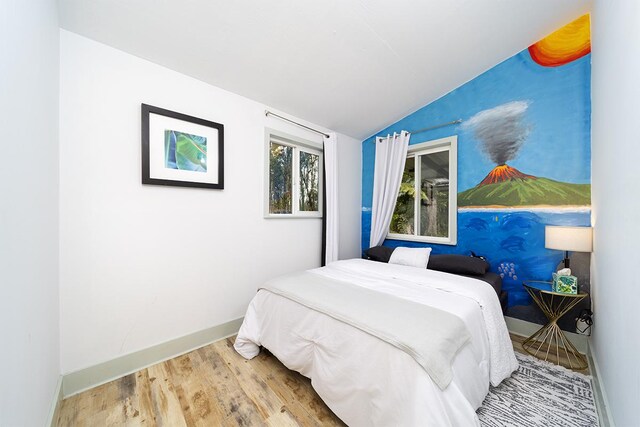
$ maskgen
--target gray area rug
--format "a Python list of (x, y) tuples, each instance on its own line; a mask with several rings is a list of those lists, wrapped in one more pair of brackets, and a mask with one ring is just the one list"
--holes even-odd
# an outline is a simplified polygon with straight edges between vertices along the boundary
[(492, 387), (482, 406), (477, 412), (482, 426), (492, 427), (515, 426), (542, 426), (547, 427), (564, 426), (599, 426), (590, 376), (574, 372), (553, 364), (515, 352), (520, 365), (516, 372), (497, 387)]

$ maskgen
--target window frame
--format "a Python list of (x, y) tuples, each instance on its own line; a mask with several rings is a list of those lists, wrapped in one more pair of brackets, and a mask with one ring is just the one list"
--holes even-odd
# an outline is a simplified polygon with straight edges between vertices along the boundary
[[(323, 172), (324, 168), (323, 147), (322, 143), (319, 143), (308, 140), (273, 129), (265, 128), (264, 161), (264, 192), (263, 213), (265, 219), (318, 218), (323, 218)], [(274, 213), (270, 213), (270, 148), (272, 142), (281, 145), (293, 147), (292, 170), (292, 212), (279, 214)], [(319, 156), (318, 193), (318, 211), (300, 211), (300, 151)]]
[[(415, 170), (414, 187), (416, 196), (414, 197), (414, 234), (413, 235), (392, 233), (388, 229), (386, 239), (440, 244), (447, 245), (457, 245), (457, 135), (453, 135), (448, 137), (427, 141), (421, 143), (410, 145), (407, 152), (407, 159), (412, 157), (415, 158)], [(448, 237), (422, 236), (419, 235), (420, 229), (420, 199), (417, 195), (421, 194), (421, 168), (418, 161), (419, 156), (445, 151), (449, 150), (449, 200)]]

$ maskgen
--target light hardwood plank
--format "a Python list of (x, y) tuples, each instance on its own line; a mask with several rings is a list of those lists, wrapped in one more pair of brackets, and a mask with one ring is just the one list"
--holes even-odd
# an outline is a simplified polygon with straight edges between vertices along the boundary
[[(154, 417), (155, 425), (160, 427), (165, 426), (174, 426), (179, 427), (188, 425), (182, 410), (182, 404), (174, 386), (170, 369), (167, 368), (167, 361), (147, 368), (150, 383), (150, 397), (152, 410)], [(153, 377), (153, 382), (150, 381)]]
[(205, 365), (209, 368), (202, 371), (202, 375), (208, 383), (216, 392), (214, 397), (219, 407), (222, 409), (224, 417), (230, 422), (234, 422), (238, 425), (265, 425), (266, 423), (264, 418), (260, 416), (260, 412), (254, 402), (246, 395), (232, 369), (221, 357), (218, 348), (221, 344), (221, 341), (197, 350), (197, 354), (201, 357)]
[(217, 352), (238, 380), (240, 386), (244, 392), (252, 401), (255, 405), (263, 419), (267, 420), (271, 415), (279, 413), (283, 405), (283, 401), (278, 396), (267, 384), (264, 379), (260, 377), (254, 367), (255, 364), (248, 361), (243, 358), (233, 349), (232, 345), (233, 341), (225, 340), (216, 347)]

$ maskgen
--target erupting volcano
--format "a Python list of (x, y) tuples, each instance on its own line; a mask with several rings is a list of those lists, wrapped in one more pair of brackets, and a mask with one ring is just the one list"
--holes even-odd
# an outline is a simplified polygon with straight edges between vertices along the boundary
[(479, 184), (458, 194), (458, 207), (476, 208), (481, 207), (502, 208), (544, 206), (590, 206), (590, 184), (583, 184), (562, 182), (539, 176), (526, 175), (506, 163), (515, 159), (531, 131), (532, 127), (524, 118), (530, 103), (527, 99), (510, 102), (479, 112), (463, 123), (463, 129), (473, 132), (474, 137), (480, 144), (481, 149), (496, 166), (489, 173)]
[(507, 181), (523, 180), (528, 179), (537, 179), (537, 177), (530, 175), (525, 174), (521, 172), (517, 169), (509, 166), (506, 164), (502, 164), (495, 167), (477, 186), (480, 186), (499, 183)]

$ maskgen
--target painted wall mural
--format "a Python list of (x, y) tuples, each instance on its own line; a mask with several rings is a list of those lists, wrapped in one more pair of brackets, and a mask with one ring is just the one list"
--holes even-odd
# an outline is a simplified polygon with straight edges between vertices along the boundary
[[(458, 242), (457, 246), (431, 245), (434, 253), (455, 253), (468, 254), (472, 251), (486, 256), (491, 264), (491, 270), (503, 275), (503, 287), (508, 293), (508, 315), (540, 323), (545, 319), (536, 310), (522, 285), (523, 280), (548, 280), (563, 256), (561, 252), (544, 249), (544, 225), (590, 225), (591, 140), (590, 63), (590, 18), (585, 15), (444, 96), (378, 133), (419, 129), (461, 118), (462, 123), (411, 135), (410, 144), (414, 144), (458, 134)], [(363, 142), (363, 176), (362, 249), (367, 249), (369, 240), (375, 147), (372, 137)], [(581, 289), (588, 291), (588, 256), (581, 277)], [(387, 240), (385, 246), (425, 246), (425, 244)]]

